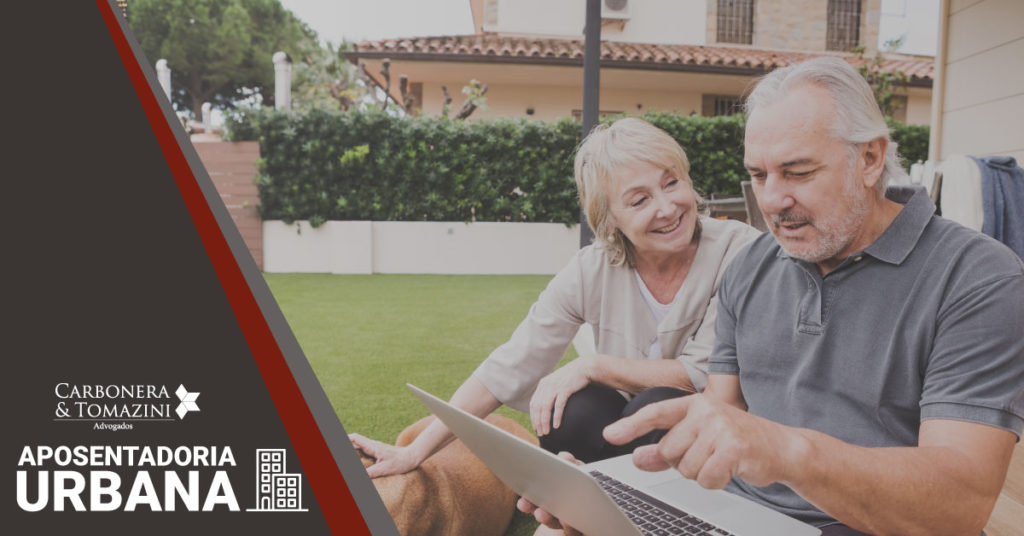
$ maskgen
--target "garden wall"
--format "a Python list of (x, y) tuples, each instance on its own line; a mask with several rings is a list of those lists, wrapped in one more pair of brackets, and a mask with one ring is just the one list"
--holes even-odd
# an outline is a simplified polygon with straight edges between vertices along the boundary
[(579, 247), (579, 226), (568, 227), (564, 224), (489, 222), (403, 222), (329, 221), (314, 229), (306, 220), (289, 224), (279, 221), (265, 221), (263, 225), (264, 247), (264, 271), (269, 272), (314, 272), (344, 274), (399, 273), (442, 274), (553, 274), (562, 269)]

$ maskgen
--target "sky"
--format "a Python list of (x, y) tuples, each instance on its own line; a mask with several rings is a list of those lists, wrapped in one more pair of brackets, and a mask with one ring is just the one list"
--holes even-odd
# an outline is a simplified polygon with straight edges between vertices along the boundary
[(882, 0), (880, 26), (880, 47), (886, 40), (905, 35), (905, 40), (899, 51), (906, 54), (935, 55), (939, 29), (939, 0)]
[[(356, 42), (394, 37), (403, 37), (469, 34), (473, 33), (472, 18), (468, 0), (281, 0), (282, 5), (311, 26), (325, 40), (337, 44), (344, 40)], [(899, 51), (910, 54), (934, 55), (937, 40), (939, 0), (882, 0), (879, 44), (901, 35), (906, 35), (905, 43)], [(579, 0), (550, 0), (555, 1), (583, 1)]]
[(280, 0), (283, 6), (312, 27), (322, 39), (337, 44), (344, 40), (355, 42), (393, 37), (401, 37), (470, 34), (474, 33), (469, 0)]

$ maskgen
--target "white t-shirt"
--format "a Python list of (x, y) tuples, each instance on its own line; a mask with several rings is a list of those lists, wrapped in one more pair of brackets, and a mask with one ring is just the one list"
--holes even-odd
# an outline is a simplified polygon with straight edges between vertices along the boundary
[[(655, 325), (660, 325), (662, 321), (669, 313), (678, 298), (678, 291), (669, 304), (662, 304), (656, 300), (636, 270), (633, 270), (644, 301), (653, 315), (655, 321)], [(656, 338), (649, 348), (647, 359), (662, 359), (662, 355), (659, 340)]]

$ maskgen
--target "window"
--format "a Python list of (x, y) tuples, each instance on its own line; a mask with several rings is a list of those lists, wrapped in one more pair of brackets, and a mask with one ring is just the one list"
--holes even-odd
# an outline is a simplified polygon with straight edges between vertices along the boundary
[(849, 52), (860, 44), (861, 0), (829, 0), (827, 14), (827, 25), (826, 50)]
[(742, 113), (742, 98), (738, 96), (722, 95), (711, 95), (705, 94), (702, 98), (702, 115), (706, 117), (712, 117)]
[(717, 42), (724, 43), (751, 44), (753, 27), (753, 0), (718, 0), (717, 23)]

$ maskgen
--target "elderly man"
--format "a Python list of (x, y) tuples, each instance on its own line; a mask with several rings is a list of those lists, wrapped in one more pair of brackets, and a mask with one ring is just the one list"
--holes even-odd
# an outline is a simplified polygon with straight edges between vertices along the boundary
[(606, 438), (617, 444), (656, 428), (672, 428), (661, 442), (634, 453), (636, 464), (653, 470), (671, 465), (706, 487), (727, 489), (825, 529), (825, 534), (979, 534), (993, 509), (1024, 422), (1024, 267), (1011, 251), (994, 240), (934, 215), (935, 208), (923, 191), (885, 187), (889, 178), (901, 175), (893, 142), (868, 86), (844, 60), (821, 57), (768, 74), (748, 98), (745, 160), (761, 210), (772, 228), (733, 263), (723, 277), (709, 387), (704, 394), (654, 406), (605, 429)]
[[(634, 462), (645, 470), (672, 467), (708, 488), (724, 488), (822, 528), (825, 534), (978, 534), (985, 525), (1002, 486), (1014, 446), (1024, 425), (1024, 264), (1003, 244), (934, 215), (935, 207), (923, 191), (885, 187), (890, 178), (903, 175), (887, 128), (867, 84), (845, 61), (822, 57), (768, 74), (747, 99), (745, 158), (760, 208), (772, 228), (738, 256), (723, 276), (708, 387), (706, 393), (653, 405), (604, 429), (607, 440), (619, 445), (654, 429), (670, 429), (659, 444), (635, 450)], [(544, 511), (536, 511), (538, 519), (556, 525)]]

